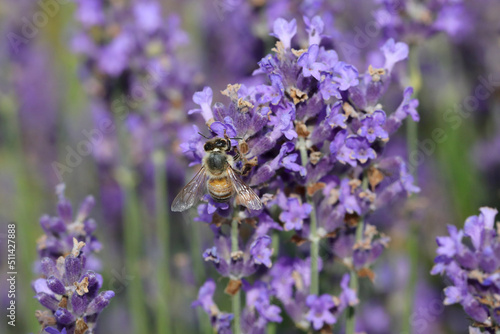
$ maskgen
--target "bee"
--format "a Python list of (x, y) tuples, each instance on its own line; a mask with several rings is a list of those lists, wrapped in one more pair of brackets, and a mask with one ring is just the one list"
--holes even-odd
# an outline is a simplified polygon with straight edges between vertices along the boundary
[(240, 172), (233, 168), (234, 160), (239, 154), (234, 158), (228, 154), (232, 147), (230, 138), (226, 138), (216, 137), (207, 141), (204, 145), (204, 150), (206, 153), (202, 161), (202, 167), (189, 183), (183, 188), (173, 201), (171, 208), (172, 211), (181, 212), (186, 210), (193, 206), (197, 200), (207, 193), (217, 202), (226, 202), (236, 195), (236, 203), (247, 207), (252, 210), (258, 210), (262, 208), (262, 203), (258, 195), (243, 181), (239, 177)]

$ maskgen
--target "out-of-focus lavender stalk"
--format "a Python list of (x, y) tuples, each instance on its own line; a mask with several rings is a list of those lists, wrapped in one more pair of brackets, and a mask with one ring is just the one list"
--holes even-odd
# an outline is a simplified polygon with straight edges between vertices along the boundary
[[(19, 232), (17, 236), (19, 245), (20, 263), (23, 272), (27, 273), (32, 272), (32, 268), (33, 264), (31, 263), (32, 255), (36, 250), (35, 243), (37, 230), (27, 224), (34, 219), (33, 215), (35, 211), (39, 212), (38, 208), (39, 204), (35, 201), (27, 200), (29, 201), (17, 201), (16, 210), (16, 216), (19, 221)], [(16, 195), (20, 198), (31, 198), (36, 193), (34, 189), (33, 183), (26, 167), (27, 163), (23, 154), (21, 130), (17, 114), (12, 109), (12, 113), (8, 113), (7, 124), (9, 124), (9, 128), (12, 132), (12, 149), (17, 155), (15, 161), (16, 162), (15, 175), (17, 192)], [(27, 294), (26, 299), (20, 301), (19, 305), (24, 311), (33, 313), (36, 309), (36, 305), (30, 300)], [(27, 275), (22, 275), (20, 282), (20, 286), (29, 287), (31, 278)], [(36, 319), (30, 318), (26, 324), (21, 324), (21, 326), (27, 326), (26, 331), (37, 325)]]
[[(411, 318), (412, 316), (417, 282), (418, 278), (419, 240), (419, 227), (418, 223), (414, 221), (413, 217), (409, 217), (409, 230), (407, 242), (407, 253), (410, 260), (410, 268), (408, 286), (406, 294), (403, 316), (402, 328), (404, 333), (410, 333), (412, 326)], [(414, 89), (414, 97), (418, 99), (418, 94), (421, 88), (422, 82), (419, 58), (419, 46), (416, 44), (410, 46), (408, 69), (410, 77), (410, 83)], [(406, 120), (407, 140), (408, 161), (412, 161), (411, 154), (418, 151), (418, 123)], [(414, 166), (410, 163), (410, 172), (413, 177), (415, 185), (418, 185), (418, 163)], [(413, 199), (417, 194), (410, 195)]]
[(156, 239), (157, 255), (156, 253), (157, 268), (156, 273), (158, 289), (158, 294), (164, 298), (158, 298), (158, 303), (156, 306), (156, 315), (157, 323), (156, 328), (159, 334), (164, 333), (166, 329), (171, 329), (170, 314), (166, 296), (168, 296), (170, 291), (170, 243), (170, 222), (165, 203), (168, 203), (167, 178), (167, 174), (165, 152), (158, 148), (152, 155), (154, 169), (155, 191)]
[[(129, 164), (119, 169), (117, 180), (125, 193), (125, 199), (123, 207), (124, 227), (123, 232), (125, 256), (125, 264), (127, 269), (134, 277), (127, 289), (128, 305), (131, 315), (131, 325), (134, 333), (149, 333), (150, 329), (147, 320), (146, 307), (144, 297), (144, 290), (142, 284), (142, 271), (139, 266), (141, 261), (143, 236), (140, 215), (140, 205), (136, 191), (136, 177), (132, 170), (128, 168)], [(122, 152), (128, 152), (123, 144), (124, 140), (123, 129), (119, 134)], [(129, 160), (128, 154), (125, 154), (127, 164)]]
[[(169, 156), (177, 152), (177, 142), (181, 136), (177, 130), (191, 126), (188, 115), (180, 112), (190, 102), (196, 83), (195, 74), (186, 58), (182, 54), (182, 46), (188, 42), (187, 34), (181, 29), (181, 20), (177, 15), (162, 16), (162, 2), (135, 0), (126, 2), (100, 2), (88, 5), (88, 1), (78, 1), (77, 16), (82, 25), (81, 32), (74, 37), (74, 49), (84, 57), (82, 69), (92, 101), (102, 108), (97, 118), (109, 118), (115, 127), (126, 129), (116, 141), (116, 133), (110, 133), (108, 140), (118, 146), (118, 141), (122, 152), (132, 151), (126, 165), (125, 177), (118, 181), (123, 188), (118, 190), (125, 193), (128, 208), (123, 208), (125, 244), (133, 248), (127, 250), (127, 267), (134, 271), (132, 275), (136, 277), (129, 288), (133, 297), (142, 294), (142, 282), (159, 290), (153, 293), (156, 332), (163, 333), (170, 330), (168, 301), (173, 293), (170, 288), (170, 251), (171, 244), (167, 211), (167, 169)], [(115, 181), (116, 170), (120, 169), (120, 156), (113, 151), (109, 155), (113, 157), (111, 163), (96, 154), (100, 176)], [(130, 305), (136, 332), (144, 332), (146, 327), (145, 304), (138, 300)], [(139, 261), (143, 255), (139, 246), (145, 245), (141, 237), (147, 238), (146, 258), (155, 263), (156, 271), (151, 277), (143, 275), (134, 261)], [(168, 168), (172, 175), (184, 175), (183, 169)], [(148, 224), (144, 232), (138, 228), (142, 222)], [(127, 216), (128, 210), (134, 210), (133, 216)], [(114, 197), (109, 202), (117, 202)]]

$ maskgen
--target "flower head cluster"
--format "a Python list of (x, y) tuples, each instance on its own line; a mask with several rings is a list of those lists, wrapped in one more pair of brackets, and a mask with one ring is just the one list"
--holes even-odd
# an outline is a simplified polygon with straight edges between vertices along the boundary
[[(418, 191), (402, 157), (383, 156), (385, 144), (408, 116), (418, 122), (418, 101), (412, 98), (412, 88), (408, 87), (403, 92), (400, 106), (392, 112), (383, 106), (382, 98), (390, 83), (394, 67), (408, 56), (408, 45), (388, 39), (379, 51), (385, 58), (385, 67), (379, 68), (368, 67), (363, 73), (346, 59), (341, 60), (335, 51), (320, 44), (311, 31), (321, 31), (322, 19), (316, 16), (312, 21), (305, 22), (311, 35), (309, 47), (297, 50), (290, 47), (297, 31), (296, 21), (275, 20), (273, 36), (279, 38), (273, 53), (266, 56), (260, 61), (253, 75), (266, 77), (267, 83), (250, 85), (231, 84), (221, 93), (230, 99), (229, 104), (213, 103), (213, 91), (207, 87), (194, 95), (193, 99), (200, 107), (190, 112), (200, 114), (214, 136), (236, 138), (231, 142), (239, 154), (233, 167), (242, 171), (245, 181), (258, 192), (264, 205), (262, 211), (240, 210), (229, 203), (216, 203), (208, 195), (203, 198), (209, 202), (199, 204), (197, 220), (213, 224), (217, 244), (203, 253), (205, 260), (212, 261), (221, 275), (240, 280), (257, 272), (258, 268), (271, 267), (271, 238), (265, 235), (270, 229), (294, 231), (294, 241), (300, 244), (329, 238), (333, 255), (339, 258), (351, 269), (360, 270), (367, 269), (387, 245), (389, 239), (370, 225), (365, 225), (360, 239), (356, 239), (356, 227), (365, 216), (398, 198)], [(273, 279), (263, 276), (262, 281), (268, 282), (289, 315), (300, 327), (309, 328), (310, 324), (316, 329), (334, 322), (338, 313), (355, 302), (352, 293), (343, 280), (344, 297), (309, 296), (309, 274), (301, 278), (292, 268), (300, 264), (279, 263), (278, 274)], [(237, 253), (232, 253), (229, 238), (222, 233), (221, 226), (235, 220), (254, 226), (255, 231), (247, 242), (247, 246)], [(202, 160), (202, 137), (194, 133), (189, 141), (182, 143), (183, 152), (196, 163)], [(279, 280), (287, 280), (287, 284), (278, 284)], [(278, 269), (273, 264), (271, 274)], [(346, 305), (342, 299), (350, 300)]]
[[(272, 266), (271, 257), (273, 250), (271, 247), (271, 238), (265, 234), (270, 226), (266, 228), (262, 225), (246, 243), (246, 247), (238, 249), (244, 249), (236, 252), (231, 252), (231, 240), (230, 236), (224, 234), (221, 228), (214, 227), (215, 239), (215, 246), (204, 251), (203, 256), (205, 261), (213, 262), (216, 269), (222, 276), (237, 280), (252, 275), (262, 266), (270, 268)], [(274, 224), (271, 219), (263, 214), (261, 216), (264, 222), (266, 219), (270, 224)], [(279, 228), (281, 229), (279, 225), (275, 224), (273, 228)]]
[(500, 319), (500, 276), (499, 272), (500, 266), (499, 256), (500, 252), (500, 235), (498, 222), (495, 226), (495, 217), (498, 211), (492, 208), (482, 207), (479, 215), (467, 218), (463, 229), (458, 229), (452, 225), (448, 226), (449, 236), (437, 237), (438, 247), (432, 274), (446, 274), (449, 286), (445, 288), (445, 305), (460, 303), (468, 315), (475, 321), (475, 325), (495, 331), (499, 329)]
[(246, 300), (246, 304), (242, 314), (242, 331), (245, 333), (259, 334), (260, 333), (266, 333), (267, 325), (270, 322), (281, 323), (283, 319), (281, 315), (281, 308), (276, 305), (272, 305), (271, 301), (274, 296), (274, 291), (269, 285), (269, 284), (262, 281), (257, 281), (252, 285), (245, 281), (243, 281), (243, 291), (245, 292)]
[[(276, 297), (281, 303), (287, 313), (297, 326), (306, 330), (312, 326), (316, 330), (320, 330), (326, 325), (333, 325), (337, 320), (341, 313), (349, 306), (355, 306), (358, 302), (356, 292), (349, 287), (350, 275), (346, 274), (342, 277), (340, 286), (341, 292), (339, 296), (324, 294), (320, 296), (309, 294), (311, 279), (310, 259), (303, 260), (281, 257), (273, 268), (269, 271), (269, 281)], [(322, 262), (320, 262), (319, 271), (322, 269)]]
[[(131, 164), (140, 181), (139, 188), (145, 200), (153, 199), (154, 169), (153, 153), (159, 151), (158, 165), (166, 166), (165, 151), (179, 152), (177, 140), (183, 137), (183, 127), (188, 127), (187, 123), (188, 115), (182, 112), (186, 105), (192, 104), (191, 97), (197, 84), (194, 71), (182, 55), (183, 47), (189, 42), (188, 35), (182, 30), (180, 17), (172, 14), (166, 18), (162, 13), (161, 2), (154, 0), (136, 0), (125, 3), (109, 1), (85, 1), (77, 1), (76, 17), (82, 27), (72, 39), (72, 49), (83, 59), (80, 73), (90, 98), (90, 106), (97, 134), (98, 145), (93, 145), (93, 154), (99, 166), (99, 176), (102, 182), (102, 198), (108, 205), (104, 206), (106, 216), (120, 220), (122, 196), (119, 186), (120, 181), (116, 169), (120, 161), (117, 128), (124, 127), (130, 136), (125, 137)], [(176, 165), (172, 170), (184, 171)]]
[[(88, 216), (94, 205), (95, 201), (92, 196), (86, 197), (75, 213), (71, 202), (64, 196), (65, 184), (59, 184), (56, 189), (58, 200), (57, 208), (58, 216), (52, 217), (44, 214), (40, 219), (40, 224), (45, 234), (37, 240), (37, 246), (38, 252), (40, 259), (49, 258), (55, 262), (62, 256), (66, 256), (75, 250), (75, 246), (86, 258), (88, 268), (94, 270), (100, 270), (101, 266), (100, 262), (94, 255), (95, 252), (99, 252), (102, 246), (95, 236), (94, 233), (97, 227), (96, 221)], [(85, 243), (85, 248), (80, 246)]]
[[(410, 116), (418, 121), (417, 101), (411, 98), (412, 88), (406, 88), (401, 104), (392, 114), (384, 111), (380, 101), (390, 81), (390, 68), (374, 69), (370, 67), (365, 74), (360, 75), (355, 67), (339, 60), (334, 50), (329, 50), (314, 44), (303, 50), (285, 49), (280, 40), (275, 49), (275, 54), (264, 57), (259, 63), (259, 69), (254, 73), (267, 75), (270, 84), (261, 84), (251, 87), (240, 84), (231, 85), (222, 93), (230, 98), (231, 103), (226, 106), (219, 103), (212, 105), (212, 91), (207, 88), (202, 92), (206, 98), (200, 100), (200, 112), (214, 134), (220, 136), (226, 133), (243, 139), (239, 151), (244, 154), (244, 162), (253, 167), (248, 176), (249, 184), (261, 187), (272, 196), (266, 204), (269, 209), (276, 203), (281, 211), (279, 217), (286, 230), (308, 231), (303, 221), (310, 215), (312, 208), (302, 194), (294, 192), (293, 185), (306, 187), (309, 195), (316, 195), (316, 204), (320, 209), (320, 223), (324, 229), (325, 235), (344, 225), (347, 215), (363, 216), (371, 210), (381, 207), (399, 195), (418, 191), (401, 157), (381, 157), (384, 145), (406, 117)], [(408, 51), (406, 45), (389, 40), (382, 48), (390, 67), (407, 56)], [(201, 161), (200, 136), (196, 134), (183, 147), (185, 154)], [(223, 211), (231, 208), (208, 204), (214, 209), (198, 211), (206, 213), (199, 220), (210, 222), (214, 213), (227, 217)], [(276, 35), (283, 35), (280, 29)]]
[[(43, 277), (33, 281), (33, 287), (36, 293), (35, 297), (49, 312), (37, 311), (37, 317), (43, 327), (54, 326), (68, 333), (93, 333), (98, 315), (107, 306), (114, 295), (114, 291), (107, 291), (99, 292), (103, 284), (102, 276), (94, 271), (96, 267), (96, 260), (92, 260), (92, 253), (100, 250), (100, 245), (92, 234), (96, 227), (96, 222), (87, 217), (93, 205), (93, 197), (87, 197), (74, 218), (71, 204), (64, 196), (64, 185), (59, 185), (57, 191), (59, 196), (58, 211), (60, 216), (54, 217), (43, 216), (40, 221), (45, 233), (38, 245), (40, 259), (39, 268)], [(46, 328), (50, 332), (56, 329)]]

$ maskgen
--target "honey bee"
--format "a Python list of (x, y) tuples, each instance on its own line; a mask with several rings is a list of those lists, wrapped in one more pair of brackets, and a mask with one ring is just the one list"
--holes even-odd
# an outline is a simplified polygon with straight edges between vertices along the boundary
[(233, 156), (227, 154), (232, 149), (230, 138), (226, 138), (216, 137), (207, 141), (204, 145), (204, 150), (206, 153), (202, 161), (202, 167), (189, 183), (183, 188), (173, 201), (171, 208), (172, 211), (181, 212), (191, 208), (206, 192), (217, 202), (227, 202), (235, 195), (237, 204), (245, 206), (252, 210), (258, 210), (262, 208), (262, 202), (256, 193), (244, 182), (239, 177), (240, 172), (233, 168), (234, 160)]

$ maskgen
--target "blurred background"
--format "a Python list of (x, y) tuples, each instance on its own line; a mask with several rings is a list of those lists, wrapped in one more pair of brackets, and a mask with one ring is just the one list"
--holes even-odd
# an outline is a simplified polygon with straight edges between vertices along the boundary
[[(392, 239), (390, 248), (374, 268), (378, 278), (373, 285), (362, 286), (363, 299), (362, 318), (368, 333), (402, 333), (400, 305), (410, 279), (406, 240), (408, 233), (418, 233), (418, 283), (410, 329), (414, 333), (467, 333), (467, 320), (460, 308), (442, 308), (442, 279), (429, 275), (436, 248), (435, 237), (446, 233), (446, 224), (461, 225), (482, 206), (498, 207), (500, 200), (500, 20), (500, 3), (494, 0), (454, 1), (446, 8), (443, 1), (324, 1), (260, 0), (106, 1), (102, 0), (58, 1), (3, 0), (0, 4), (0, 211), (2, 255), (7, 223), (17, 223), (18, 299), (17, 324), (14, 329), (0, 321), (1, 333), (37, 333), (40, 329), (34, 314), (40, 308), (30, 284), (36, 276), (37, 240), (43, 233), (38, 222), (42, 214), (56, 215), (56, 184), (66, 183), (66, 195), (76, 207), (89, 193), (97, 199), (91, 215), (98, 223), (97, 236), (103, 247), (99, 254), (105, 289), (113, 289), (117, 295), (100, 317), (98, 333), (135, 333), (130, 319), (141, 316), (149, 334), (162, 320), (161, 286), (154, 282), (167, 279), (171, 293), (163, 302), (169, 305), (172, 333), (206, 333), (207, 316), (190, 307), (206, 277), (217, 277), (200, 255), (213, 242), (209, 227), (185, 215), (171, 215), (169, 208), (173, 197), (197, 167), (191, 168), (179, 145), (187, 140), (194, 126), (204, 127), (199, 118), (188, 116), (187, 111), (196, 107), (192, 100), (193, 93), (208, 85), (214, 90), (214, 102), (222, 100), (219, 91), (229, 83), (250, 82), (258, 61), (274, 47), (275, 39), (268, 34), (276, 17), (295, 18), (303, 31), (302, 17), (319, 15), (324, 19), (326, 35), (341, 57), (364, 69), (371, 63), (370, 52), (389, 36), (411, 45), (413, 58), (408, 61), (420, 103), (419, 150), (408, 157), (418, 171), (418, 183), (422, 190), (419, 197), (372, 218)], [(0, 300), (3, 311), (6, 307), (5, 284), (6, 256), (0, 256), (2, 294)], [(390, 149), (407, 156), (404, 131), (392, 142)], [(381, 20), (389, 2), (396, 10), (389, 21)], [(417, 227), (410, 228), (405, 213), (410, 205)], [(230, 309), (229, 301), (222, 294), (215, 296), (221, 308)], [(154, 212), (161, 214), (168, 228), (155, 223)], [(372, 38), (369, 32), (373, 21), (380, 25)], [(401, 101), (388, 99), (387, 104), (397, 106)], [(164, 262), (163, 275), (156, 269)], [(167, 173), (157, 172), (160, 163)], [(348, 45), (359, 44), (352, 53)]]

